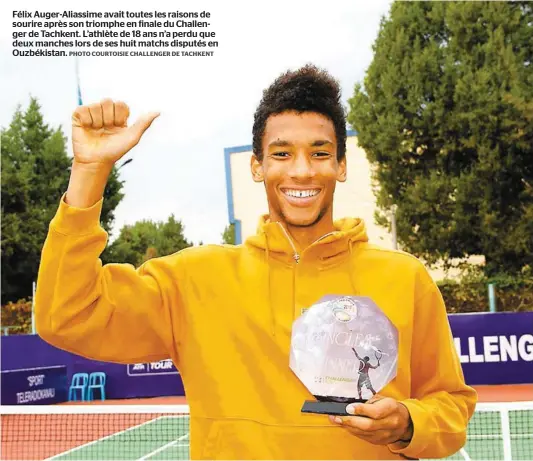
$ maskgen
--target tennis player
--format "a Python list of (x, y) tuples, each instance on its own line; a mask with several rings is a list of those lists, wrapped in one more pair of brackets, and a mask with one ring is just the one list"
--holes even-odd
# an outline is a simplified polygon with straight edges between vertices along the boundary
[[(452, 454), (463, 446), (468, 422), (475, 408), (476, 392), (466, 385), (451, 335), (443, 299), (424, 266), (412, 255), (375, 246), (368, 241), (363, 220), (353, 217), (333, 221), (333, 206), (336, 183), (346, 181), (346, 123), (339, 85), (328, 73), (310, 65), (281, 75), (265, 91), (254, 116), (251, 173), (253, 180), (264, 184), (270, 213), (260, 218), (257, 233), (240, 246), (204, 245), (150, 260), (138, 268), (125, 264), (102, 265), (100, 257), (108, 238), (100, 223), (104, 189), (113, 165), (138, 143), (159, 113), (150, 113), (128, 126), (129, 109), (125, 103), (108, 99), (75, 109), (72, 120), (73, 160), (70, 182), (51, 223), (42, 254), (36, 297), (37, 332), (50, 344), (92, 359), (129, 364), (171, 358), (181, 373), (191, 413), (191, 458), (196, 459), (374, 459), (437, 458)], [(327, 294), (356, 294), (372, 298), (399, 330), (398, 376), (368, 403), (349, 407), (350, 416), (339, 418), (301, 413), (302, 403), (313, 397), (288, 367), (292, 323), (302, 311)]]
[(376, 392), (373, 387), (369, 375), (369, 370), (378, 368), (380, 365), (380, 360), (378, 357), (376, 365), (372, 365), (368, 356), (361, 358), (358, 354), (354, 347), (352, 349), (357, 358), (360, 362), (359, 369), (359, 379), (357, 385), (358, 394), (360, 399), (362, 399), (362, 389), (364, 385), (371, 391), (373, 395), (376, 395)]

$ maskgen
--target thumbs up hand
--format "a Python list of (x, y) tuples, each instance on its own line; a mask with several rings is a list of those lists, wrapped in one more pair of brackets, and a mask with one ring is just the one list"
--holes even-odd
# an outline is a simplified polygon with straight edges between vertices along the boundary
[(142, 116), (132, 125), (128, 127), (129, 107), (123, 102), (115, 102), (110, 99), (104, 99), (98, 103), (78, 107), (74, 112), (72, 118), (72, 137), (74, 157), (75, 161), (80, 164), (104, 164), (110, 167), (122, 157), (138, 143), (144, 133), (150, 126), (154, 119), (160, 116), (158, 112), (148, 113)]

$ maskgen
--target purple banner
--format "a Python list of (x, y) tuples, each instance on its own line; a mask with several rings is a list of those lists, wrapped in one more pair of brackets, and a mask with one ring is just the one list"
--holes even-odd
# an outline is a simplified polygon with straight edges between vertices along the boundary
[[(517, 384), (533, 382), (533, 312), (513, 313), (456, 314), (448, 316), (456, 347), (459, 354), (467, 383), (472, 385), (485, 384)], [(88, 373), (99, 371), (106, 373), (106, 398), (111, 399), (138, 398), (148, 397), (184, 395), (184, 388), (178, 371), (170, 361), (166, 360), (159, 362), (123, 365), (90, 360), (58, 349), (48, 344), (36, 335), (1, 336), (1, 362), (2, 370), (55, 366), (59, 364), (66, 366), (69, 385), (73, 374), (80, 372)]]
[(457, 352), (460, 358), (467, 383), (472, 385), (483, 384), (514, 384), (533, 383), (533, 312), (522, 312), (518, 313), (482, 313), (449, 315), (449, 319)]
[[(1, 366), (3, 370), (52, 366), (60, 364), (66, 366), (69, 387), (74, 373), (83, 373), (102, 372), (106, 373), (106, 385), (105, 390), (107, 399), (146, 398), (164, 396), (184, 396), (184, 390), (181, 378), (172, 365), (173, 373), (150, 373), (141, 377), (131, 376), (128, 371), (132, 366), (90, 360), (54, 347), (44, 341), (36, 335), (1, 336)], [(158, 365), (153, 368), (168, 366), (167, 361), (164, 365)]]
[(67, 400), (67, 371), (66, 366), (55, 366), (51, 367), (44, 367), (6, 371), (1, 371), (1, 405), (29, 405), (52, 404), (64, 402)]

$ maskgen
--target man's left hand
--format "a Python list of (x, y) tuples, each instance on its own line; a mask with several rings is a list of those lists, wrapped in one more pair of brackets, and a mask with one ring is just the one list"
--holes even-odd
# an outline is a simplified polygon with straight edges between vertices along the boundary
[(377, 395), (364, 404), (349, 404), (346, 411), (354, 416), (330, 416), (330, 421), (335, 424), (343, 426), (356, 436), (375, 445), (385, 445), (397, 443), (407, 446), (413, 435), (413, 424), (408, 410), (405, 406), (394, 399)]

